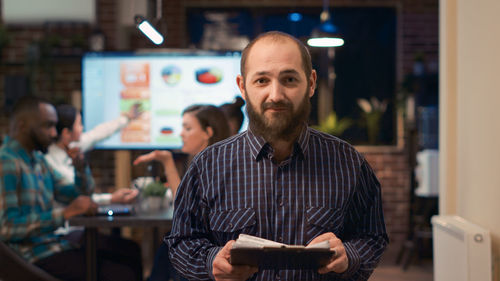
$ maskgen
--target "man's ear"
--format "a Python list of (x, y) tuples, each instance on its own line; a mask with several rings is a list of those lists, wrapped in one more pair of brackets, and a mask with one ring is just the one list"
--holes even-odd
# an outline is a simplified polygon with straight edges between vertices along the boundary
[(244, 77), (242, 75), (238, 75), (236, 78), (236, 82), (239, 89), (241, 93), (243, 99), (246, 101), (246, 100), (245, 84)]
[(309, 78), (310, 82), (310, 91), (309, 96), (310, 98), (314, 95), (316, 87), (317, 75), (316, 71), (313, 68), (311, 74)]
[(209, 138), (213, 137), (214, 133), (213, 129), (211, 128), (213, 127), (207, 126), (205, 131), (207, 132)]
[(26, 130), (29, 126), (29, 122), (28, 118), (26, 118), (20, 117), (22, 118), (17, 118), (17, 119), (14, 126), (20, 131), (22, 131)]

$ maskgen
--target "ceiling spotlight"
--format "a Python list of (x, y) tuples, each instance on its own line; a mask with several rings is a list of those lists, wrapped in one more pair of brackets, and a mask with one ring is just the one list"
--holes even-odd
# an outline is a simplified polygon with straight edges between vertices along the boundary
[(155, 44), (158, 45), (162, 44), (164, 40), (164, 37), (141, 15), (136, 15), (135, 18), (135, 22), (138, 29)]

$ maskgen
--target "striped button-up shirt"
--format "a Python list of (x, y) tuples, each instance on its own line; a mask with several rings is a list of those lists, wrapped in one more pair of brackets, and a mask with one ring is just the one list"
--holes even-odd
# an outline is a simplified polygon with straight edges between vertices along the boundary
[(216, 255), (228, 241), (236, 239), (240, 232), (287, 244), (306, 245), (316, 237), (330, 231), (342, 240), (349, 260), (348, 270), (341, 274), (332, 273), (321, 275), (312, 270), (261, 270), (250, 278), (254, 280), (366, 280), (376, 266), (388, 242), (382, 210), (380, 185), (368, 163), (352, 146), (335, 137), (308, 128), (303, 130), (295, 143), (290, 157), (280, 163), (273, 162), (273, 149), (262, 137), (255, 135), (249, 130), (211, 146), (195, 157), (180, 185), (175, 203), (176, 207), (171, 235), (164, 237), (170, 248), (171, 263), (189, 280), (202, 280), (213, 279), (212, 264)]
[(30, 262), (34, 262), (58, 252), (71, 248), (67, 241), (54, 234), (54, 230), (63, 225), (64, 221), (62, 208), (53, 208), (54, 200), (67, 204), (80, 194), (90, 192), (86, 176), (76, 172), (75, 180), (76, 186), (82, 186), (83, 189), (77, 188), (72, 184), (66, 184), (63, 178), (49, 166), (40, 152), (36, 151), (29, 153), (21, 146), (19, 142), (7, 136), (4, 139), (3, 144), (0, 148), (0, 240), (7, 244), (15, 250), (23, 257)]

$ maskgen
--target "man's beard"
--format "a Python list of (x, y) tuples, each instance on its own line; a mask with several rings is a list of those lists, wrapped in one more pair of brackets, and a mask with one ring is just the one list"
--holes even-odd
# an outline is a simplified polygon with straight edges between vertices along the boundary
[(43, 153), (44, 154), (46, 154), (48, 151), (48, 146), (51, 144), (47, 145), (42, 143), (34, 131), (30, 131), (32, 132), (30, 134), (33, 141), (34, 147), (34, 149)]
[[(246, 108), (249, 119), (249, 125), (253, 133), (261, 136), (268, 141), (285, 140), (289, 140), (297, 136), (300, 132), (304, 123), (308, 121), (311, 107), (308, 91), (306, 92), (302, 101), (294, 113), (293, 105), (289, 100), (285, 100), (277, 102), (266, 102), (261, 105), (261, 114), (257, 113), (255, 107), (246, 96), (247, 105)], [(277, 108), (282, 111), (272, 113), (272, 117), (266, 119), (265, 111), (270, 108)]]

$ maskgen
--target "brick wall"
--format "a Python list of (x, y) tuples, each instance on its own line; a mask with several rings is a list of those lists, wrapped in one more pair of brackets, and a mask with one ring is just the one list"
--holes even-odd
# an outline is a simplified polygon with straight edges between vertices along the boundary
[(380, 148), (377, 152), (377, 148), (373, 148), (367, 151), (361, 147), (357, 148), (361, 151), (374, 170), (379, 180), (382, 187), (382, 195), (383, 207), (387, 230), (390, 236), (391, 244), (398, 245), (405, 240), (408, 234), (409, 214), (410, 200), (409, 196), (410, 188), (410, 173), (407, 154), (404, 150)]
[[(423, 53), (429, 67), (437, 67), (438, 55), (438, 0), (332, 0), (334, 6), (386, 6), (395, 7), (398, 12), (398, 36), (397, 73), (398, 79), (411, 72), (416, 53)], [(409, 189), (409, 170), (405, 149), (370, 148), (366, 149), (359, 147), (373, 167), (382, 185), (384, 209), (388, 229), (392, 243), (396, 245), (405, 239), (408, 231)], [(181, 1), (163, 0), (163, 22), (159, 29), (165, 34), (167, 39), (163, 47), (183, 48), (188, 46), (186, 26), (186, 7), (256, 7), (291, 6), (295, 7), (306, 6), (322, 7), (322, 0), (244, 0), (240, 1), (226, 0), (211, 1), (203, 0), (187, 0)], [(35, 92), (54, 102), (60, 101), (69, 102), (71, 91), (81, 89), (80, 62), (79, 57), (58, 57), (48, 64), (34, 69), (33, 86)], [(42, 39), (47, 34), (43, 26), (8, 26), (12, 39), (11, 44), (3, 50), (0, 59), (0, 111), (5, 112), (4, 103), (5, 96), (4, 75), (27, 74), (28, 70), (26, 66), (28, 47), (32, 42)], [(122, 49), (118, 45), (118, 0), (97, 0), (97, 24), (106, 36), (106, 50)], [(89, 156), (97, 183), (104, 191), (114, 186), (114, 151), (93, 151)], [(129, 44), (132, 49), (152, 47), (136, 30), (129, 33)], [(4, 114), (0, 115), (0, 135), (7, 133), (7, 120)], [(88, 34), (93, 26), (82, 26), (77, 32)], [(139, 176), (142, 172), (141, 168), (134, 168), (131, 176)], [(132, 152), (132, 160), (142, 152)]]

